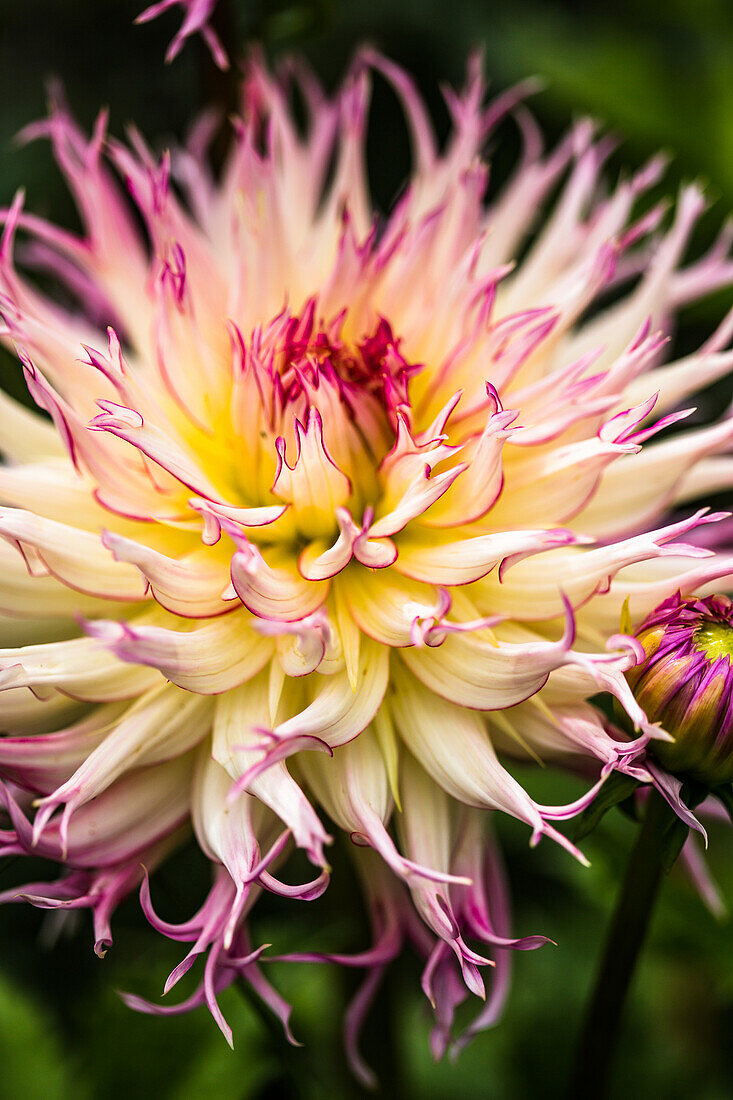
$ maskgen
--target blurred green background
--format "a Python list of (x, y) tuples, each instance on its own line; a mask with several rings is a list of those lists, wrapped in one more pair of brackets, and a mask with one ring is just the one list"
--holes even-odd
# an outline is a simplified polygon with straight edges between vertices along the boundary
[[(263, 41), (269, 53), (303, 49), (328, 85), (337, 82), (359, 41), (370, 40), (413, 71), (443, 132), (447, 123), (437, 83), (460, 81), (468, 50), (480, 44), (495, 91), (531, 74), (548, 82), (532, 107), (551, 140), (579, 115), (591, 113), (624, 139), (613, 165), (637, 166), (661, 146), (674, 155), (665, 186), (673, 192), (683, 178), (703, 178), (714, 202), (694, 245), (702, 249), (733, 205), (733, 14), (726, 0), (588, 0), (582, 2), (469, 0), (237, 0), (238, 41)], [(155, 998), (181, 949), (150, 933), (133, 900), (117, 913), (115, 944), (103, 962), (93, 955), (87, 914), (55, 924), (39, 912), (18, 906), (0, 909), (0, 1100), (109, 1100), (137, 1096), (174, 1100), (205, 1098), (339, 1100), (362, 1095), (346, 1070), (338, 1033), (340, 1016), (357, 977), (328, 967), (276, 967), (275, 981), (294, 1004), (293, 1028), (305, 1047), (289, 1049), (259, 1010), (234, 988), (221, 997), (237, 1041), (232, 1055), (205, 1010), (173, 1021), (139, 1016), (124, 1008), (114, 990), (127, 988)], [(385, 1097), (517, 1100), (532, 1096), (563, 1097), (573, 1038), (634, 829), (615, 811), (583, 845), (593, 864), (586, 872), (546, 842), (530, 852), (525, 831), (511, 821), (498, 822), (512, 884), (517, 932), (545, 932), (558, 946), (515, 956), (515, 981), (505, 1018), (498, 1028), (480, 1037), (455, 1065), (433, 1065), (428, 1052), (429, 1013), (419, 990), (419, 963), (408, 956), (393, 970), (365, 1038), (366, 1055), (381, 1073)], [(145, 28), (131, 26), (143, 0), (0, 0), (0, 206), (23, 184), (32, 210), (74, 225), (74, 212), (43, 143), (15, 149), (12, 135), (44, 111), (44, 83), (51, 74), (62, 79), (75, 112), (88, 125), (102, 102), (110, 106), (115, 133), (133, 118), (152, 139), (180, 135), (213, 86), (200, 44), (191, 41), (171, 68), (162, 66), (162, 54), (180, 19), (178, 11)], [(628, 1009), (613, 1096), (720, 1100), (733, 1097), (733, 927), (710, 916), (679, 871), (668, 879)], [(330, 942), (352, 950), (366, 943), (366, 931), (353, 907), (354, 886), (344, 865), (323, 900), (297, 910), (268, 901), (257, 910), (255, 935), (292, 949)], [(370, 167), (376, 200), (387, 207), (406, 171), (405, 133), (391, 95), (380, 84), (375, 91)], [(202, 899), (208, 871), (193, 849), (182, 853), (159, 875), (156, 897), (167, 899), (167, 917), (188, 915)], [(724, 293), (686, 313), (676, 339), (689, 348), (708, 334), (731, 300)], [(717, 826), (711, 831), (710, 865), (733, 907), (733, 835)], [(543, 803), (574, 798), (582, 787), (570, 778), (532, 771), (521, 777)], [(34, 869), (9, 862), (0, 868), (0, 890), (32, 877)], [(496, 156), (499, 179), (517, 146), (509, 126)], [(0, 360), (3, 384), (18, 393), (15, 365), (8, 356)]]

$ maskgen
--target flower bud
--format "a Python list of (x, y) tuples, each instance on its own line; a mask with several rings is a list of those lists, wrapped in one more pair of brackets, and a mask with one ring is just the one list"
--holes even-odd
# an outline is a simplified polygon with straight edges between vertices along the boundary
[(659, 723), (674, 739), (673, 743), (655, 739), (649, 747), (667, 770), (716, 786), (733, 781), (733, 606), (726, 596), (683, 599), (678, 593), (663, 603), (645, 620), (636, 634), (644, 649), (645, 660), (627, 673), (628, 682), (650, 721)]

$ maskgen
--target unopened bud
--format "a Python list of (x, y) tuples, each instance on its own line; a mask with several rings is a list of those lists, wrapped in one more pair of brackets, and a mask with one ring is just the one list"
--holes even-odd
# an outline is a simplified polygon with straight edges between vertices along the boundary
[(658, 723), (674, 738), (673, 743), (655, 739), (649, 747), (668, 771), (716, 786), (733, 781), (733, 606), (726, 596), (684, 599), (678, 593), (664, 602), (645, 620), (636, 634), (645, 651), (645, 660), (627, 673), (627, 678), (637, 700), (651, 721)]

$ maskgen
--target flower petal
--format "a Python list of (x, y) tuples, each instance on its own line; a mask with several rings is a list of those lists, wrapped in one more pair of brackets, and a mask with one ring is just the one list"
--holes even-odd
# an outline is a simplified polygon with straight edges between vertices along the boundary
[(304, 710), (274, 726), (273, 733), (280, 739), (305, 736), (317, 737), (332, 748), (345, 744), (362, 731), (373, 718), (382, 701), (388, 683), (389, 655), (386, 649), (365, 638), (360, 645), (358, 676), (355, 691), (351, 685), (348, 674), (344, 671), (328, 677), (315, 678), (307, 684), (313, 699)]
[(148, 585), (137, 571), (125, 564), (117, 564), (98, 536), (20, 509), (1, 508), (0, 513), (0, 535), (16, 546), (27, 560), (37, 561), (65, 584), (93, 596), (110, 599), (137, 602), (146, 596)]
[(245, 616), (236, 614), (208, 621), (204, 626), (191, 622), (185, 631), (150, 625), (99, 620), (85, 623), (85, 628), (90, 637), (98, 640), (121, 661), (158, 670), (166, 678), (186, 690), (208, 695), (217, 694), (245, 682), (262, 669), (272, 655), (273, 643), (252, 630)]
[(529, 632), (511, 631), (516, 640), (499, 642), (493, 645), (464, 634), (450, 634), (438, 648), (427, 647), (402, 650), (400, 656), (409, 670), (429, 689), (449, 701), (468, 708), (490, 711), (502, 709), (527, 699), (542, 687), (552, 670), (564, 664), (574, 637), (572, 620), (568, 619), (564, 636), (557, 642), (547, 642)]
[(503, 561), (543, 552), (557, 546), (569, 545), (576, 541), (576, 536), (566, 529), (558, 528), (550, 530), (511, 530), (483, 535), (467, 535), (463, 539), (432, 536), (415, 536), (409, 534), (399, 541), (397, 560), (394, 567), (399, 572), (415, 580), (437, 585), (462, 585), (482, 578)]

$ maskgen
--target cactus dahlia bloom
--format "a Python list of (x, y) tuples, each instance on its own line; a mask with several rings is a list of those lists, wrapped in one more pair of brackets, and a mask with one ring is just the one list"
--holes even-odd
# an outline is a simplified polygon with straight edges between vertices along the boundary
[[(111, 911), (137, 885), (151, 925), (192, 946), (165, 989), (205, 955), (203, 984), (182, 1006), (132, 1005), (162, 1014), (206, 1002), (228, 1036), (216, 993), (241, 975), (287, 1023), (288, 1008), (269, 983), (246, 920), (263, 889), (300, 903), (317, 897), (328, 884), (327, 844), (340, 832), (363, 880), (376, 942), (361, 955), (294, 955), (364, 968), (367, 982), (347, 1017), (347, 1038), (356, 1069), (358, 1025), (385, 966), (408, 938), (426, 961), (422, 985), (436, 1008), (435, 1052), (451, 1042), (453, 1009), (494, 971), (491, 995), (464, 1039), (495, 1020), (506, 985), (509, 947), (538, 947), (540, 937), (512, 941), (489, 817), (499, 810), (570, 848), (554, 824), (583, 806), (538, 806), (501, 762), (513, 756), (565, 761), (592, 776), (627, 768), (655, 728), (634, 700), (624, 674), (640, 659), (640, 642), (618, 630), (625, 599), (633, 628), (678, 589), (687, 597), (730, 570), (731, 562), (684, 538), (715, 517), (699, 512), (665, 523), (669, 509), (731, 483), (732, 420), (649, 443), (691, 393), (731, 368), (731, 316), (698, 353), (662, 366), (665, 326), (678, 306), (732, 279), (726, 240), (690, 266), (680, 260), (704, 201), (696, 187), (687, 187), (667, 228), (657, 207), (632, 221), (635, 204), (660, 175), (658, 160), (605, 195), (599, 183), (607, 145), (583, 122), (548, 155), (522, 108), (525, 155), (503, 193), (486, 205), (488, 136), (520, 97), (512, 94), (485, 108), (482, 76), (472, 64), (464, 91), (446, 93), (454, 131), (441, 151), (409, 77), (390, 62), (364, 53), (333, 100), (295, 65), (274, 80), (257, 60), (250, 64), (229, 161), (216, 182), (206, 171), (202, 128), (188, 147), (156, 160), (136, 133), (128, 147), (105, 138), (105, 118), (87, 141), (61, 104), (29, 136), (47, 134), (79, 206), (85, 234), (80, 238), (22, 210), (20, 199), (5, 211), (0, 273), (5, 338), (18, 350), (31, 398), (51, 420), (2, 397), (0, 492), (2, 675), (3, 853), (39, 853), (64, 865), (61, 879), (11, 892), (44, 907), (90, 907), (100, 954), (109, 943)], [(388, 78), (404, 105), (415, 155), (411, 179), (389, 216), (378, 219), (370, 203), (363, 155), (371, 69)], [(175, 926), (158, 917), (147, 877), (191, 827), (214, 872), (211, 892), (191, 920)], [(615, 694), (638, 730), (633, 740), (613, 729), (588, 700), (601, 690)], [(57, 293), (40, 289), (13, 264), (17, 233), (25, 237), (26, 258), (59, 284)], [(315, 867), (302, 886), (279, 877), (284, 858), (298, 848)], [(291, 81), (308, 110), (304, 133), (288, 114)], [(561, 183), (548, 220), (535, 231), (541, 208)]]

